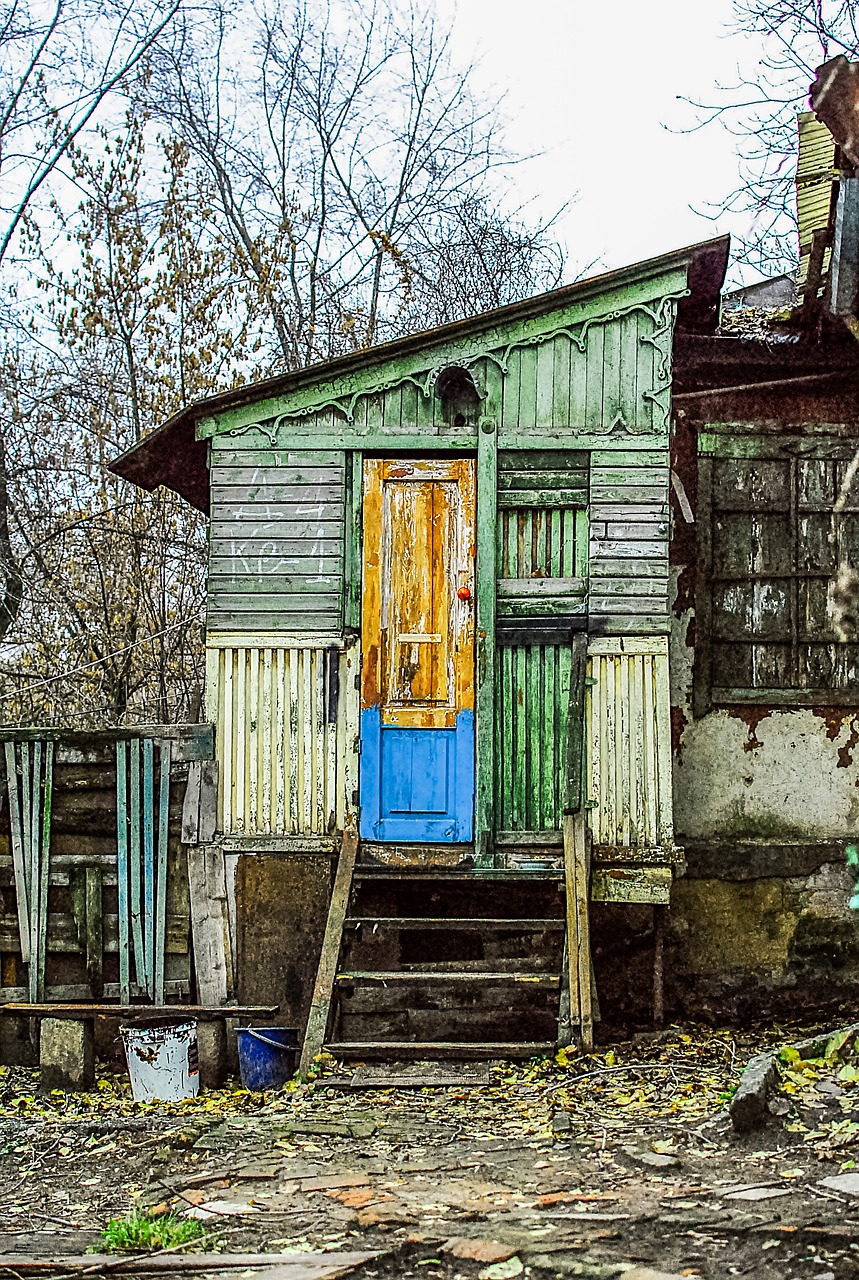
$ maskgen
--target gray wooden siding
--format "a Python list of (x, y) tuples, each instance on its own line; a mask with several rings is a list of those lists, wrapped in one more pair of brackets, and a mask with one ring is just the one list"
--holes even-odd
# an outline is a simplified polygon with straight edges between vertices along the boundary
[(211, 458), (211, 513), (208, 609), (209, 631), (266, 631), (292, 634), (339, 631), (342, 615), (345, 488), (345, 455), (341, 452), (312, 452), (226, 447), (236, 442), (224, 438), (214, 441)]
[(589, 629), (610, 634), (667, 634), (669, 627), (668, 598), (668, 554), (670, 527), (669, 486), (669, 456), (667, 450), (613, 452), (596, 450), (591, 454), (590, 499)]

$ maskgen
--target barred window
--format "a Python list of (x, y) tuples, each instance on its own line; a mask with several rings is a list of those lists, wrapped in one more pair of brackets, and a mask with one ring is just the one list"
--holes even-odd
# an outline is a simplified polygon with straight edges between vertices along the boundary
[(712, 432), (699, 437), (699, 566), (696, 618), (695, 710), (700, 715), (710, 706), (749, 702), (801, 705), (855, 702), (859, 685), (859, 645), (837, 643), (827, 616), (827, 586), (840, 561), (859, 567), (859, 485), (836, 516), (833, 510), (857, 440), (829, 435), (732, 434)]

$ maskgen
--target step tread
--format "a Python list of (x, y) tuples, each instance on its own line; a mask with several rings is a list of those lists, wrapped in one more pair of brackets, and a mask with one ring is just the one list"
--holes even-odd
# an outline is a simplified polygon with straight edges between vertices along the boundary
[(415, 867), (364, 866), (355, 869), (353, 880), (428, 880), (453, 882), (508, 881), (512, 880), (531, 881), (561, 881), (565, 873), (559, 869), (545, 869), (529, 870), (494, 868), (485, 869), (481, 868)]
[(564, 930), (567, 922), (561, 917), (518, 917), (514, 918), (498, 917), (485, 918), (477, 917), (450, 917), (376, 916), (350, 916), (344, 923), (344, 928), (355, 928), (362, 925), (381, 926), (394, 929), (411, 930), (483, 930), (491, 931), (544, 930)]
[(512, 1042), (508, 1041), (458, 1042), (381, 1041), (345, 1041), (326, 1043), (325, 1050), (337, 1058), (390, 1058), (405, 1057), (466, 1059), (471, 1058), (528, 1058), (555, 1053), (556, 1042)]
[(528, 971), (489, 971), (474, 969), (456, 970), (445, 969), (389, 970), (350, 970), (338, 973), (336, 980), (339, 984), (354, 983), (384, 983), (440, 981), (465, 982), (514, 983), (556, 987), (559, 983), (559, 977), (553, 974)]

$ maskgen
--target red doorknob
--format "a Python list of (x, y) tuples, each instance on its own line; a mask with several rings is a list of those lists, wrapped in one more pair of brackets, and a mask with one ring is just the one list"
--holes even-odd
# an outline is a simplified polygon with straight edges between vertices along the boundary
[(463, 586), (458, 589), (457, 594), (459, 599), (466, 601), (471, 598), (471, 591), (469, 587)]

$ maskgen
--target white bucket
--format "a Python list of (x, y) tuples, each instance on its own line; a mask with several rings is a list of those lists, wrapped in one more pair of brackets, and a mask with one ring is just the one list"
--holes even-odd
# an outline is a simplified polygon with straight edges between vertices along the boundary
[(160, 1101), (171, 1102), (198, 1095), (199, 1089), (199, 1075), (196, 1020), (176, 1026), (152, 1027), (127, 1027), (121, 1028), (134, 1100), (138, 1102)]

